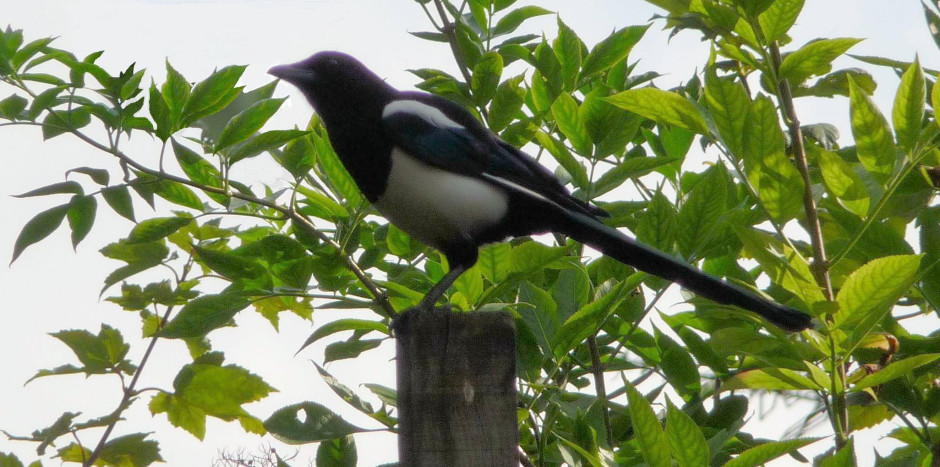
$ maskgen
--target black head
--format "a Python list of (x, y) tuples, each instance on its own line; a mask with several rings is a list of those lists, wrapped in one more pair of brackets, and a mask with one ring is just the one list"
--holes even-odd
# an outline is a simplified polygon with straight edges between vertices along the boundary
[(393, 99), (397, 91), (386, 83), (378, 76), (353, 57), (340, 52), (324, 51), (316, 54), (300, 62), (272, 67), (268, 73), (298, 87), (321, 116), (328, 121), (334, 116), (340, 117), (345, 112), (369, 113), (374, 112), (379, 115), (383, 106)]

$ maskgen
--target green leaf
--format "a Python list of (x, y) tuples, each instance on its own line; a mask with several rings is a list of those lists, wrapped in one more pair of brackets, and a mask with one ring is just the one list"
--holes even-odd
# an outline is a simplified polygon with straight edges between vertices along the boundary
[(348, 387), (342, 384), (328, 372), (318, 364), (314, 363), (315, 367), (323, 380), (333, 391), (337, 395), (347, 403), (361, 412), (371, 416), (375, 411), (371, 403), (362, 399)]
[(66, 176), (72, 173), (80, 173), (88, 176), (96, 183), (103, 186), (107, 186), (110, 178), (109, 172), (104, 169), (97, 169), (89, 167), (78, 167), (80, 168), (71, 169), (66, 172)]
[[(180, 120), (184, 107), (189, 97), (192, 86), (188, 80), (170, 65), (169, 60), (166, 61), (167, 75), (167, 80), (161, 88), (161, 94), (168, 110), (167, 120), (170, 125), (165, 133), (167, 137), (181, 127)], [(150, 111), (153, 112), (152, 106)]]
[(551, 111), (561, 133), (565, 135), (577, 153), (588, 158), (592, 153), (593, 145), (592, 140), (578, 112), (578, 104), (570, 94), (562, 91), (555, 100), (551, 107)]
[(342, 342), (335, 342), (328, 345), (324, 351), (324, 363), (344, 359), (355, 358), (364, 352), (378, 347), (385, 339), (366, 339), (364, 340), (354, 340)]
[(514, 31), (527, 19), (543, 15), (551, 14), (552, 12), (541, 7), (531, 5), (519, 8), (509, 12), (500, 18), (492, 31), (492, 36), (494, 37), (510, 33)]
[(609, 315), (613, 314), (621, 302), (628, 297), (628, 292), (637, 287), (645, 275), (639, 273), (631, 276), (610, 289), (607, 293), (583, 306), (568, 318), (555, 333), (552, 340), (552, 348), (555, 355), (558, 359), (590, 337), (596, 334)]
[(19, 118), (21, 113), (27, 108), (28, 100), (16, 94), (14, 94), (0, 101), (0, 117), (12, 120)]
[(551, 136), (539, 130), (536, 134), (536, 138), (540, 144), (548, 151), (565, 170), (570, 175), (575, 186), (582, 188), (586, 187), (589, 181), (586, 169), (578, 162), (568, 150), (563, 143), (555, 139)]
[(298, 130), (271, 130), (254, 136), (247, 140), (244, 144), (239, 146), (228, 156), (231, 163), (255, 156), (264, 152), (279, 148), (285, 144), (300, 137), (305, 136), (309, 132)]
[(790, 452), (815, 442), (822, 438), (800, 438), (789, 440), (770, 442), (748, 449), (730, 461), (726, 463), (724, 467), (744, 467), (759, 466)]
[(707, 467), (710, 456), (709, 449), (701, 430), (692, 418), (674, 405), (667, 396), (667, 407), (665, 433), (672, 456), (681, 467)]
[(9, 454), (0, 452), (0, 467), (24, 467), (22, 463), (16, 455), (11, 453)]
[(751, 104), (749, 95), (741, 83), (731, 76), (718, 78), (713, 67), (709, 67), (705, 74), (705, 102), (721, 138), (733, 156), (743, 159), (745, 155), (745, 127)]
[(748, 136), (745, 140), (745, 168), (750, 182), (758, 193), (763, 204), (771, 216), (781, 224), (798, 215), (803, 208), (803, 180), (796, 168), (785, 154), (785, 139), (779, 123), (774, 105), (768, 98), (762, 96), (754, 101), (747, 116), (745, 132)]
[(79, 129), (89, 124), (91, 120), (89, 111), (83, 107), (79, 107), (71, 110), (53, 110), (48, 113), (42, 124), (42, 129), (43, 139), (47, 140), (64, 133)]
[(492, 132), (497, 132), (502, 131), (514, 120), (521, 110), (526, 92), (524, 88), (520, 85), (525, 75), (518, 75), (518, 76), (508, 79), (500, 83), (491, 102), (487, 116), (487, 121)]
[(148, 219), (137, 224), (131, 231), (127, 239), (127, 243), (149, 243), (166, 237), (192, 222), (194, 218), (188, 217), (165, 217)]
[(887, 121), (868, 95), (855, 84), (853, 80), (849, 77), (851, 122), (853, 134), (857, 145), (857, 155), (859, 159), (872, 176), (882, 184), (886, 182), (893, 172), (896, 158), (896, 150)]
[(79, 183), (72, 181), (68, 181), (64, 182), (60, 182), (49, 185), (20, 194), (12, 196), (15, 198), (23, 198), (59, 194), (64, 194), (83, 195), (84, 191)]
[(829, 190), (844, 207), (861, 218), (866, 217), (870, 207), (870, 198), (864, 183), (849, 163), (836, 153), (824, 149), (818, 148), (814, 145), (807, 146), (811, 155), (815, 156), (826, 186)]
[(777, 77), (782, 80), (786, 79), (794, 86), (798, 86), (809, 77), (823, 75), (831, 71), (831, 62), (862, 40), (853, 38), (837, 38), (835, 39), (821, 39), (808, 43), (796, 51), (787, 55), (781, 64)]
[(117, 213), (123, 217), (133, 222), (136, 222), (133, 209), (133, 203), (126, 185), (116, 185), (101, 190), (102, 196), (110, 207)]
[(633, 157), (625, 159), (610, 170), (606, 172), (598, 178), (591, 193), (596, 197), (600, 196), (608, 192), (621, 186), (625, 180), (639, 177), (647, 174), (660, 167), (676, 162), (678, 159), (670, 157)]
[(764, 11), (759, 15), (758, 20), (766, 42), (770, 43), (782, 38), (794, 24), (802, 9), (804, 4), (804, 0), (776, 0)]
[[(819, 462), (818, 467), (857, 467), (854, 448), (854, 438), (849, 438), (845, 446), (838, 450), (835, 455), (824, 458)], [(850, 413), (850, 419), (854, 418)], [(850, 432), (855, 430), (850, 428)]]
[(253, 259), (229, 252), (213, 249), (209, 249), (194, 245), (193, 250), (197, 253), (198, 259), (212, 270), (229, 279), (255, 279), (264, 274), (264, 267)]
[(27, 115), (27, 119), (33, 121), (45, 110), (50, 109), (57, 104), (57, 97), (67, 86), (56, 86), (42, 92), (34, 98)]
[(661, 366), (667, 382), (686, 400), (691, 400), (699, 395), (701, 388), (701, 379), (696, 362), (692, 358), (689, 351), (656, 328), (655, 333), (656, 342), (661, 354)]
[[(315, 402), (303, 402), (281, 408), (273, 413), (264, 423), (265, 429), (279, 440), (288, 444), (303, 444), (339, 438), (365, 430), (349, 423), (325, 407)], [(304, 415), (303, 420), (299, 419), (297, 414), (302, 411)]]
[(184, 429), (200, 440), (204, 439), (206, 428), (206, 412), (200, 408), (190, 403), (181, 397), (169, 393), (161, 392), (152, 398), (148, 406), (152, 416), (161, 413), (166, 413), (168, 421), (174, 426)]
[(473, 68), (473, 73), (471, 79), (471, 88), (476, 102), (480, 105), (484, 105), (492, 99), (496, 92), (503, 69), (503, 58), (499, 53), (491, 51), (483, 55)]
[(605, 100), (619, 107), (641, 115), (657, 122), (680, 127), (699, 134), (709, 134), (704, 119), (695, 104), (677, 93), (647, 87), (636, 89), (630, 89), (608, 97)]
[(193, 122), (210, 114), (213, 110), (218, 111), (237, 97), (241, 92), (233, 92), (235, 86), (246, 68), (246, 66), (228, 66), (214, 72), (208, 77), (194, 86), (185, 104), (181, 110), (182, 118), (182, 125), (186, 126)]
[(677, 236), (678, 228), (678, 214), (674, 205), (658, 190), (648, 204), (646, 209), (638, 214), (638, 222), (634, 230), (638, 240), (657, 249), (668, 253), (673, 251)]
[(668, 442), (658, 419), (648, 401), (628, 382), (624, 380), (628, 399), (628, 408), (633, 426), (635, 436), (639, 443), (640, 450), (648, 465), (652, 467), (671, 467), (672, 463)]
[(124, 341), (120, 331), (102, 323), (100, 331), (97, 335), (85, 330), (66, 330), (51, 334), (70, 348), (83, 366), (80, 370), (87, 374), (102, 374), (110, 371), (119, 365), (125, 363), (124, 359), (130, 348)]
[(96, 212), (97, 202), (93, 196), (86, 196), (76, 195), (71, 199), (67, 213), (68, 221), (72, 232), (71, 237), (73, 248), (77, 248), (78, 244), (85, 238), (90, 231), (94, 223)]
[(173, 383), (175, 395), (187, 403), (200, 408), (207, 414), (226, 420), (231, 420), (247, 415), (242, 405), (262, 399), (275, 390), (259, 377), (236, 365), (221, 366), (214, 364), (202, 364), (197, 363), (183, 366)]
[(478, 266), (484, 277), (492, 284), (501, 284), (510, 273), (512, 248), (510, 244), (505, 242), (500, 242), (483, 247), (479, 250), (478, 259)]
[(839, 311), (832, 316), (835, 326), (850, 332), (854, 330), (866, 332), (886, 315), (896, 303), (912, 286), (917, 275), (921, 260), (921, 255), (899, 255), (879, 258), (871, 261), (853, 272), (844, 283), (837, 296)]
[(352, 435), (348, 435), (344, 437), (322, 441), (317, 448), (316, 459), (316, 465), (319, 467), (356, 467), (358, 459), (355, 441)]
[(741, 389), (784, 390), (826, 390), (811, 379), (801, 373), (785, 368), (766, 368), (743, 371), (726, 380), (721, 387), (722, 391)]
[(380, 322), (367, 320), (347, 318), (348, 319), (339, 319), (325, 324), (316, 329), (305, 341), (298, 351), (298, 353), (306, 347), (320, 339), (333, 334), (344, 331), (353, 331), (364, 334), (371, 331), (376, 331), (388, 335), (389, 331), (388, 327), (384, 324)]
[(349, 205), (356, 206), (361, 202), (362, 197), (357, 186), (354, 181), (340, 161), (326, 137), (315, 137), (314, 143), (317, 150), (318, 160), (327, 178), (333, 185), (342, 197), (348, 201)]
[(145, 467), (158, 462), (163, 462), (160, 452), (158, 442), (153, 440), (145, 440), (147, 433), (136, 433), (113, 438), (105, 444), (100, 452), (99, 459), (108, 465), (123, 466)]
[(561, 72), (563, 83), (563, 89), (569, 91), (573, 91), (575, 87), (581, 63), (583, 43), (574, 31), (563, 22), (560, 16), (557, 16), (558, 34), (552, 45), (552, 49), (561, 67)]
[(893, 362), (877, 372), (866, 376), (859, 381), (853, 386), (852, 390), (856, 391), (880, 385), (899, 377), (910, 374), (916, 369), (920, 367), (934, 362), (940, 358), (940, 353), (933, 353), (917, 355)]
[(215, 151), (219, 151), (236, 143), (246, 140), (260, 130), (267, 121), (279, 108), (287, 98), (275, 98), (273, 99), (266, 99), (259, 101), (235, 116), (226, 126), (223, 131), (215, 148)]
[(154, 82), (152, 82), (149, 91), (149, 111), (152, 119), (156, 127), (155, 132), (156, 136), (165, 142), (175, 130), (171, 121), (171, 111), (165, 98)]
[(786, 244), (773, 236), (750, 229), (739, 229), (735, 232), (743, 244), (746, 255), (758, 261), (762, 269), (771, 279), (773, 283), (778, 284), (798, 297), (806, 304), (811, 305), (817, 302), (826, 300), (816, 282), (807, 262), (801, 255)]
[(650, 25), (630, 26), (617, 30), (594, 46), (582, 63), (581, 80), (586, 79), (596, 74), (605, 72), (628, 56), (631, 50), (639, 41), (648, 29)]
[(900, 85), (895, 97), (892, 116), (898, 144), (911, 153), (918, 141), (924, 116), (926, 96), (926, 87), (924, 74), (918, 59), (915, 60), (902, 76)]
[(317, 157), (316, 150), (308, 137), (298, 137), (288, 142), (280, 157), (278, 158), (278, 162), (293, 175), (295, 179), (300, 179), (310, 171), (315, 166)]
[(405, 232), (399, 229), (393, 224), (389, 224), (388, 231), (386, 238), (386, 244), (390, 252), (395, 255), (401, 257), (406, 257), (410, 255), (413, 249), (412, 246), (411, 237)]
[(721, 215), (726, 211), (727, 187), (727, 173), (722, 165), (717, 165), (707, 171), (698, 183), (687, 195), (686, 200), (679, 209), (678, 218), (678, 236), (677, 240), (679, 251), (687, 258), (692, 258), (706, 244), (719, 222)]
[(168, 338), (186, 338), (203, 337), (211, 331), (228, 324), (235, 315), (250, 304), (248, 300), (234, 293), (225, 293), (217, 295), (205, 295), (194, 299), (187, 303), (173, 319), (159, 332), (160, 336)]
[(42, 240), (48, 236), (59, 227), (65, 217), (71, 206), (71, 202), (45, 210), (39, 213), (26, 223), (20, 232), (14, 244), (13, 253), (10, 265), (14, 262), (26, 248)]

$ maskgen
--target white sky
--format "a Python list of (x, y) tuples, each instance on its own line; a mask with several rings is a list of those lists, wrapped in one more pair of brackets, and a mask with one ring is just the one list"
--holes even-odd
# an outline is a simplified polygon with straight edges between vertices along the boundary
[[(215, 68), (231, 64), (250, 64), (242, 80), (251, 89), (270, 81), (265, 72), (272, 65), (299, 60), (319, 50), (334, 49), (352, 53), (399, 88), (410, 88), (418, 80), (404, 70), (429, 66), (455, 72), (447, 46), (413, 38), (406, 32), (430, 29), (418, 5), (406, 0), (241, 1), (233, 0), (174, 1), (118, 0), (0, 0), (2, 24), (24, 29), (27, 40), (59, 35), (55, 45), (82, 55), (99, 50), (107, 50), (98, 63), (115, 72), (133, 62), (151, 72), (158, 83), (163, 79), (166, 58), (191, 81), (202, 79)], [(11, 268), (0, 267), (0, 352), (4, 376), (0, 381), (0, 429), (22, 435), (50, 424), (64, 411), (82, 411), (89, 417), (111, 412), (120, 396), (118, 382), (108, 377), (50, 377), (22, 386), (37, 370), (74, 361), (70, 350), (46, 333), (77, 327), (97, 332), (101, 322), (117, 324), (132, 345), (130, 357), (136, 361), (143, 352), (137, 317), (97, 298), (104, 277), (119, 264), (102, 257), (97, 250), (133, 227), (100, 203), (99, 218), (90, 236), (73, 253), (66, 227), (26, 251)], [(276, 408), (303, 400), (316, 400), (336, 410), (361, 427), (377, 427), (329, 393), (308, 360), (322, 361), (322, 346), (314, 346), (295, 358), (294, 353), (312, 329), (308, 323), (284, 315), (280, 335), (255, 313), (246, 310), (236, 318), (240, 326), (212, 333), (214, 347), (225, 352), (228, 362), (254, 369), (281, 392), (246, 408), (263, 419)], [(940, 55), (928, 34), (918, 1), (808, 0), (802, 18), (791, 32), (797, 45), (816, 37), (868, 37), (851, 52), (910, 61), (917, 52), (926, 68), (940, 69)], [(43, 144), (38, 129), (0, 128), (3, 163), (0, 173), (0, 209), (6, 220), (0, 224), (0, 262), (6, 262), (19, 229), (36, 213), (65, 200), (48, 198), (15, 199), (8, 196), (61, 180), (66, 169), (84, 165), (113, 168), (113, 161), (65, 135)], [(234, 425), (209, 420), (205, 442), (167, 424), (164, 414), (152, 418), (146, 408), (147, 393), (114, 434), (155, 431), (168, 465), (208, 465), (221, 447), (254, 449), (260, 442)], [(620, 26), (645, 23), (655, 11), (640, 0), (594, 0), (577, 2), (556, 0), (538, 3), (558, 13), (590, 46)], [(631, 59), (641, 59), (640, 71), (673, 72), (656, 83), (665, 88), (684, 80), (704, 62), (707, 50), (695, 33), (682, 33), (667, 44), (660, 22), (635, 49)], [(389, 343), (368, 363), (345, 361), (328, 366), (341, 381), (365, 395), (361, 382), (377, 382), (394, 387), (393, 346)], [(144, 371), (141, 387), (170, 387), (174, 368), (189, 360), (183, 344), (176, 341), (160, 341), (156, 357)], [(846, 145), (850, 140), (846, 99), (799, 100), (796, 107), (803, 123), (828, 122), (838, 125)], [(396, 459), (394, 438), (384, 433), (358, 436), (360, 466), (370, 466)], [(278, 128), (306, 123), (310, 107), (285, 85), (276, 94), (293, 96), (271, 123)], [(240, 176), (254, 184), (285, 185), (285, 174), (260, 157), (246, 166)], [(887, 116), (898, 81), (891, 72), (876, 69), (876, 101)], [(0, 440), (0, 451), (15, 451), (25, 463), (33, 459), (35, 444)], [(156, 159), (152, 144), (136, 136), (126, 150), (150, 162)], [(871, 434), (868, 441), (856, 443), (862, 465), (873, 458), (869, 448), (880, 440)], [(534, 21), (535, 29), (554, 35), (554, 17)], [(787, 418), (765, 429), (768, 437), (778, 436), (793, 420)], [(326, 310), (314, 315), (318, 323), (346, 312)], [(300, 458), (313, 458), (315, 446), (305, 446)], [(849, 59), (841, 59), (836, 66), (867, 66)], [(137, 206), (139, 217), (149, 216), (149, 208)], [(83, 441), (92, 445), (97, 439), (86, 435)]]

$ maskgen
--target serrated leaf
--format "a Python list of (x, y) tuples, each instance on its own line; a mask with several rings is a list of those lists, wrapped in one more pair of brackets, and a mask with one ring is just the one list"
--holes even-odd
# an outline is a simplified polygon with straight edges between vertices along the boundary
[(671, 467), (672, 463), (668, 442), (658, 419), (648, 401), (630, 383), (625, 381), (626, 391), (628, 399), (628, 409), (631, 419), (635, 436), (638, 440), (641, 453), (649, 466), (654, 467)]
[(359, 339), (348, 341), (331, 343), (324, 349), (324, 364), (333, 361), (358, 357), (361, 353), (378, 347), (385, 340), (381, 339)]
[(206, 427), (206, 414), (204, 410), (192, 404), (188, 403), (185, 399), (169, 393), (161, 392), (152, 398), (148, 406), (152, 416), (161, 413), (166, 413), (169, 422), (176, 427), (182, 428), (190, 433), (200, 440), (204, 439)]
[(749, 467), (762, 465), (787, 453), (817, 441), (821, 438), (801, 438), (789, 440), (768, 442), (747, 450), (725, 464), (725, 467)]
[(871, 261), (853, 272), (844, 283), (837, 296), (839, 311), (832, 316), (836, 326), (847, 331), (862, 330), (866, 332), (884, 316), (912, 285), (917, 275), (921, 260), (921, 255), (899, 255), (879, 258)]
[(272, 130), (254, 136), (249, 139), (230, 154), (229, 159), (232, 164), (243, 159), (253, 157), (266, 151), (279, 148), (285, 144), (300, 137), (305, 136), (309, 132), (300, 130)]
[(738, 389), (787, 390), (822, 390), (826, 389), (819, 386), (811, 379), (799, 372), (785, 368), (765, 368), (743, 371), (724, 381), (721, 387), (722, 391)]
[(702, 135), (708, 134), (704, 119), (696, 106), (686, 98), (676, 93), (649, 87), (636, 89), (630, 89), (608, 97), (605, 100), (619, 107), (633, 112), (660, 123), (677, 126)]
[(499, 53), (490, 51), (485, 54), (476, 62), (471, 79), (471, 88), (475, 99), (478, 104), (483, 105), (489, 102), (495, 94), (503, 71), (503, 58)]
[(514, 31), (526, 20), (535, 17), (543, 15), (551, 14), (552, 12), (544, 8), (532, 5), (528, 5), (514, 10), (502, 16), (493, 28), (491, 33), (492, 37), (508, 34)]
[[(136, 433), (113, 438), (104, 445), (99, 454), (99, 459), (108, 465), (123, 466), (145, 467), (157, 462), (163, 462), (160, 452), (158, 442), (154, 440), (145, 440), (149, 433)], [(82, 458), (77, 461), (82, 463)]]
[(499, 284), (503, 282), (510, 272), (512, 246), (505, 242), (501, 242), (486, 246), (480, 249), (478, 257), (478, 262), (479, 268), (485, 278), (492, 284)]
[(920, 367), (934, 362), (940, 359), (940, 353), (932, 353), (913, 356), (908, 358), (896, 361), (886, 366), (878, 372), (865, 376), (853, 386), (852, 390), (856, 391), (880, 385), (899, 377), (910, 374), (914, 370)]
[(234, 293), (224, 293), (217, 295), (205, 295), (194, 299), (187, 303), (173, 319), (159, 332), (160, 336), (168, 338), (186, 338), (203, 337), (211, 331), (225, 325), (240, 311), (247, 307), (251, 303), (243, 297)]
[(39, 213), (26, 223), (20, 232), (14, 244), (13, 253), (10, 265), (14, 262), (26, 248), (42, 240), (47, 237), (60, 226), (72, 204), (67, 203), (46, 210)]
[(705, 103), (710, 112), (721, 139), (728, 148), (731, 154), (741, 159), (745, 158), (745, 127), (751, 104), (749, 95), (741, 83), (737, 82), (733, 77), (717, 77), (714, 67), (709, 67), (705, 74)]
[(750, 182), (758, 193), (762, 202), (771, 216), (781, 224), (800, 214), (803, 206), (803, 180), (796, 168), (785, 154), (785, 139), (779, 123), (774, 105), (768, 98), (762, 96), (754, 101), (747, 116), (744, 133), (748, 135), (744, 143), (745, 168)]
[(660, 167), (676, 162), (678, 159), (670, 157), (632, 157), (625, 159), (610, 170), (606, 172), (594, 182), (594, 187), (592, 193), (595, 197), (599, 196), (619, 187), (627, 180), (645, 175)]
[(674, 405), (667, 396), (667, 407), (665, 433), (672, 456), (681, 467), (707, 467), (710, 456), (709, 449), (701, 430), (692, 418)]
[(572, 146), (580, 155), (587, 157), (592, 154), (593, 145), (592, 140), (583, 121), (581, 119), (578, 110), (578, 104), (570, 94), (563, 92), (555, 99), (551, 107), (551, 111), (559, 130), (565, 135)]
[[(325, 407), (315, 402), (304, 402), (284, 407), (274, 412), (264, 423), (265, 429), (279, 440), (288, 444), (303, 444), (344, 437), (347, 435), (363, 431), (364, 430), (349, 423)], [(299, 419), (297, 414), (302, 411), (304, 416), (303, 420)]]
[(209, 77), (193, 86), (185, 105), (181, 110), (182, 120), (182, 125), (186, 126), (195, 121), (206, 116), (210, 109), (218, 110), (232, 101), (240, 92), (233, 93), (236, 84), (247, 67), (234, 65), (225, 67), (212, 73)]
[(688, 194), (686, 200), (679, 209), (678, 218), (678, 230), (679, 234), (677, 240), (679, 251), (687, 258), (693, 257), (702, 246), (706, 244), (716, 227), (722, 214), (726, 211), (727, 187), (727, 172), (720, 165), (709, 169), (695, 187)]
[(237, 365), (220, 366), (215, 364), (203, 364), (196, 363), (183, 366), (173, 383), (176, 396), (203, 410), (206, 414), (226, 420), (232, 420), (247, 414), (241, 405), (262, 399), (275, 390), (260, 377)]
[(358, 458), (354, 436), (348, 435), (344, 437), (322, 441), (317, 448), (316, 459), (316, 465), (326, 467), (356, 467)]
[(287, 98), (274, 98), (259, 101), (237, 115), (230, 120), (223, 131), (215, 148), (217, 152), (227, 147), (245, 140), (255, 134), (280, 107)]
[(823, 75), (832, 70), (831, 62), (862, 40), (853, 38), (837, 38), (835, 39), (821, 39), (806, 44), (798, 50), (787, 55), (781, 64), (778, 74), (779, 79), (789, 80), (791, 85), (798, 86), (809, 77)]
[(388, 335), (389, 331), (388, 327), (384, 324), (380, 322), (367, 320), (347, 318), (348, 319), (339, 319), (325, 324), (317, 328), (305, 341), (298, 351), (298, 353), (306, 347), (320, 339), (333, 334), (344, 331), (350, 331), (363, 332), (376, 331)]
[(127, 243), (131, 244), (138, 243), (149, 243), (166, 237), (192, 222), (194, 218), (188, 217), (165, 217), (148, 219), (137, 224), (131, 231), (127, 239)]
[(786, 34), (795, 22), (803, 7), (804, 0), (776, 0), (764, 11), (758, 17), (759, 23), (767, 43), (771, 43), (779, 39)]
[(813, 145), (808, 145), (809, 152), (815, 156), (826, 186), (829, 190), (844, 207), (861, 218), (867, 217), (870, 206), (870, 198), (864, 183), (849, 163), (844, 160), (836, 153), (823, 149), (818, 149)]
[(924, 116), (926, 97), (925, 78), (918, 59), (915, 60), (902, 76), (900, 85), (895, 97), (892, 116), (898, 144), (909, 152), (913, 151), (919, 137)]
[(627, 57), (633, 47), (643, 36), (650, 26), (630, 26), (617, 30), (594, 46), (582, 63), (581, 80), (585, 79), (608, 70), (613, 66)]
[(604, 295), (585, 305), (567, 319), (554, 334), (552, 341), (552, 348), (556, 357), (560, 357), (577, 346), (596, 333), (609, 315), (615, 311), (621, 301), (628, 297), (628, 292), (638, 286), (641, 280), (641, 275), (635, 274), (611, 289)]
[(887, 121), (868, 95), (857, 86), (851, 78), (849, 78), (851, 121), (852, 129), (857, 145), (857, 155), (860, 161), (874, 178), (883, 184), (887, 181), (893, 172), (896, 158), (895, 147)]

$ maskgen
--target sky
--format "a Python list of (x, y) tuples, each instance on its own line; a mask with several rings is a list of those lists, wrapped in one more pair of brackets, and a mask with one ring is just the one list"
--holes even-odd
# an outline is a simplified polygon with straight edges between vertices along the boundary
[[(106, 50), (98, 63), (114, 71), (134, 62), (159, 84), (165, 77), (165, 59), (191, 81), (202, 79), (214, 69), (231, 64), (249, 64), (242, 81), (251, 89), (270, 82), (265, 72), (272, 65), (296, 61), (320, 50), (338, 50), (353, 54), (398, 88), (410, 89), (418, 80), (405, 70), (433, 66), (457, 74), (447, 47), (417, 39), (407, 32), (431, 29), (417, 4), (406, 0), (193, 0), (85, 0), (2, 0), (2, 21), (24, 30), (27, 40), (58, 35), (54, 45), (81, 55)], [(116, 325), (133, 345), (129, 356), (137, 361), (143, 351), (137, 317), (98, 297), (103, 279), (117, 264), (97, 252), (112, 239), (127, 233), (133, 224), (102, 209), (92, 234), (73, 252), (65, 227), (26, 251), (12, 266), (0, 268), (0, 353), (3, 359), (0, 387), (0, 429), (22, 435), (52, 423), (63, 411), (81, 411), (92, 417), (112, 411), (120, 395), (117, 380), (74, 376), (45, 378), (23, 385), (37, 370), (73, 361), (70, 350), (46, 334), (63, 329), (89, 329), (96, 333), (102, 321)], [(247, 409), (262, 419), (281, 406), (304, 400), (316, 400), (335, 409), (360, 427), (377, 427), (357, 412), (345, 409), (320, 380), (309, 360), (322, 361), (322, 344), (293, 355), (312, 329), (310, 323), (286, 317), (279, 334), (254, 312), (242, 312), (237, 318), (239, 327), (220, 330), (211, 335), (216, 348), (225, 351), (228, 361), (255, 370), (280, 391)], [(925, 68), (940, 69), (940, 55), (928, 33), (918, 1), (842, 0), (808, 0), (803, 15), (791, 32), (797, 45), (817, 37), (866, 37), (851, 52), (911, 61), (916, 52)], [(43, 142), (37, 129), (0, 127), (0, 213), (0, 258), (9, 258), (19, 229), (36, 213), (57, 203), (49, 198), (16, 199), (9, 196), (62, 180), (65, 170), (79, 166), (113, 167), (108, 157), (66, 136)], [(205, 442), (169, 425), (164, 415), (152, 417), (146, 410), (147, 394), (118, 426), (118, 433), (155, 432), (168, 465), (209, 465), (219, 449), (254, 448), (269, 440), (247, 435), (237, 425), (210, 420)], [(641, 0), (538, 1), (561, 16), (590, 47), (618, 27), (645, 23), (656, 11)], [(641, 62), (637, 71), (669, 72), (655, 83), (666, 88), (686, 80), (704, 61), (709, 47), (694, 33), (683, 33), (669, 40), (657, 22), (630, 57)], [(332, 363), (327, 368), (346, 384), (366, 396), (362, 381), (394, 386), (393, 344), (389, 341), (370, 360)], [(804, 123), (829, 122), (841, 129), (843, 145), (851, 142), (846, 99), (799, 99), (796, 109)], [(154, 362), (141, 379), (144, 387), (170, 387), (174, 369), (189, 360), (184, 346), (180, 342), (160, 341)], [(360, 466), (374, 465), (396, 459), (394, 436), (377, 433), (358, 436)], [(293, 88), (281, 86), (276, 95), (292, 97), (269, 125), (277, 129), (306, 124), (311, 109)], [(286, 186), (287, 175), (269, 162), (254, 161), (232, 176), (255, 185)], [(889, 114), (898, 79), (889, 70), (872, 69), (879, 84), (874, 98), (885, 114)], [(126, 149), (148, 163), (157, 160), (153, 143), (135, 136)], [(35, 444), (0, 440), (0, 452), (16, 452), (23, 461), (33, 460)], [(533, 30), (553, 37), (556, 21), (550, 16), (533, 21)], [(879, 441), (878, 434), (869, 434), (870, 443), (857, 442), (862, 463), (872, 455), (860, 452)], [(780, 436), (791, 420), (766, 426), (768, 437)], [(340, 312), (326, 310), (314, 315), (318, 323), (338, 317)], [(845, 57), (835, 65), (870, 67)], [(312, 458), (316, 449), (303, 446), (302, 458)], [(146, 207), (136, 206), (141, 216), (149, 215)], [(275, 443), (280, 453), (293, 450)]]

